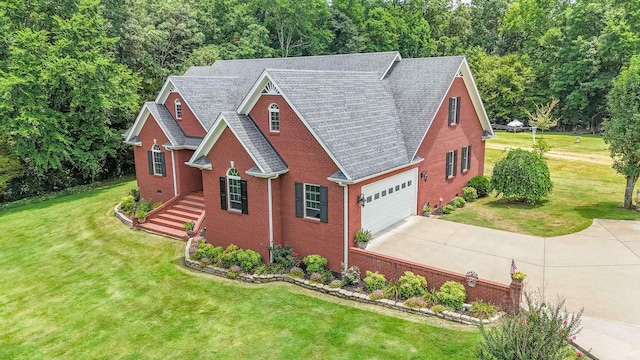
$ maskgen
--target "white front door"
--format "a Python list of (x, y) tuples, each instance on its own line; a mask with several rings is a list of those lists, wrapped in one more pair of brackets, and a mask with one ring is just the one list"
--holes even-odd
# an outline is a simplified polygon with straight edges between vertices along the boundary
[(417, 197), (417, 179), (418, 169), (417, 168), (383, 179), (362, 187), (361, 191), (364, 195), (366, 201), (365, 205), (362, 209), (361, 227), (366, 230), (370, 230), (374, 234), (390, 226), (412, 214), (416, 215)]

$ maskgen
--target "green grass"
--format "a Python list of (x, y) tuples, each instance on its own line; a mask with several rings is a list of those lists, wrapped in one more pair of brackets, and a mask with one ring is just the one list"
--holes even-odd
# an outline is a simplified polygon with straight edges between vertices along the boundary
[(309, 358), (322, 359), (467, 359), (472, 357), (480, 336), (474, 328), (445, 325), (437, 319), (397, 314), (388, 317), (380, 308), (348, 302), (310, 292), (289, 284), (248, 285), (190, 271), (181, 264), (184, 243), (132, 230), (121, 224), (112, 214), (113, 206), (135, 183), (126, 182), (79, 194), (0, 212), (0, 359), (74, 359), (103, 358), (146, 359), (150, 358), (281, 359)]
[[(455, 213), (442, 217), (447, 220), (480, 226), (548, 237), (577, 232), (590, 226), (594, 218), (628, 220), (640, 220), (640, 212), (621, 209), (626, 179), (614, 171), (609, 165), (593, 160), (592, 155), (608, 154), (602, 139), (596, 136), (583, 136), (580, 142), (573, 148), (569, 145), (572, 138), (575, 143), (575, 136), (568, 134), (545, 134), (545, 138), (552, 144), (565, 144), (565, 154), (572, 154), (568, 157), (546, 156), (554, 186), (552, 194), (545, 200), (533, 206), (524, 204), (507, 202), (492, 195), (468, 204), (464, 209), (458, 209)], [(506, 151), (488, 148), (493, 145), (515, 147), (529, 141), (531, 134), (516, 133), (499, 133), (497, 137), (487, 144), (485, 163), (485, 174), (491, 175), (494, 164), (501, 158), (506, 155)]]
[[(576, 143), (576, 135), (568, 133), (551, 133), (547, 132), (543, 134), (544, 140), (552, 146), (552, 151), (566, 153), (575, 153), (581, 155), (597, 155), (609, 158), (609, 151), (601, 136), (597, 135), (580, 135), (580, 141)], [(532, 142), (532, 136), (531, 132), (512, 133), (504, 132), (495, 132), (495, 137), (487, 141), (487, 146), (497, 145), (502, 146), (527, 148), (531, 148)], [(537, 139), (541, 139), (541, 133), (538, 131), (536, 135)]]

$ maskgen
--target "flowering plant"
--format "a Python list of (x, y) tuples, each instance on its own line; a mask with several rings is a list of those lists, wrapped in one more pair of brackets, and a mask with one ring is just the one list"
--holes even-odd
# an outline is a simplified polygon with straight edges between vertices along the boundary
[(524, 272), (518, 271), (516, 271), (512, 276), (512, 280), (517, 283), (521, 283), (527, 276)]

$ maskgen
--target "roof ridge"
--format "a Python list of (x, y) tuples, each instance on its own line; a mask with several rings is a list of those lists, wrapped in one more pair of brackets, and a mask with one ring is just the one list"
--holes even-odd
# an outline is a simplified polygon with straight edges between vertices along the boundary
[(204, 76), (176, 75), (171, 75), (167, 78), (203, 78), (210, 79), (208, 78), (215, 79), (222, 79), (220, 78), (227, 79), (238, 79), (241, 77), (235, 76)]
[[(312, 58), (335, 57), (360, 56), (366, 56), (386, 54), (399, 54), (399, 51), (393, 50), (394, 51), (372, 52), (360, 53), (338, 54), (313, 55), (305, 56), (278, 57), (266, 58), (244, 59), (225, 59), (217, 60), (213, 63), (220, 62), (236, 62), (249, 61), (272, 60), (285, 60), (305, 58), (306, 59)], [(206, 66), (199, 66), (202, 67), (208, 67)], [(214, 66), (213, 65), (208, 66)]]
[(290, 72), (313, 73), (342, 73), (365, 74), (372, 74), (376, 75), (379, 73), (376, 71), (367, 71), (345, 70), (321, 70), (299, 69), (289, 69), (269, 68), (265, 68), (264, 71), (269, 71)]

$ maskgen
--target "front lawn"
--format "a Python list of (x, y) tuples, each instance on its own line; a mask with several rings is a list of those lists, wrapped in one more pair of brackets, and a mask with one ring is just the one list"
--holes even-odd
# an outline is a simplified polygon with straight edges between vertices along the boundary
[[(640, 212), (621, 209), (626, 179), (614, 171), (611, 166), (593, 159), (594, 155), (608, 154), (602, 138), (597, 136), (583, 136), (580, 143), (575, 143), (575, 136), (570, 134), (545, 134), (545, 139), (550, 143), (564, 149), (565, 157), (545, 156), (550, 169), (554, 189), (548, 199), (534, 206), (503, 201), (493, 195), (467, 204), (467, 206), (443, 217), (447, 220), (498, 229), (548, 237), (577, 232), (590, 226), (594, 218), (629, 220), (640, 220)], [(485, 174), (492, 175), (493, 164), (506, 155), (506, 151), (490, 148), (497, 145), (515, 147), (532, 142), (530, 133), (499, 133), (496, 139), (488, 140), (485, 161)]]
[(481, 336), (474, 328), (452, 325), (436, 326), (441, 321), (405, 315), (390, 316), (362, 309), (345, 302), (325, 299), (289, 284), (277, 283), (257, 287), (188, 271), (182, 264), (184, 243), (132, 230), (119, 223), (112, 214), (113, 206), (135, 183), (127, 182), (76, 195), (0, 212), (0, 359), (151, 358), (274, 359), (314, 358), (319, 359), (380, 359), (401, 358), (430, 359), (470, 359)]

